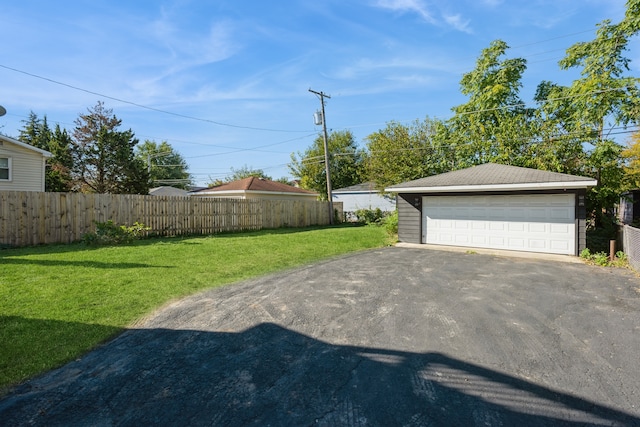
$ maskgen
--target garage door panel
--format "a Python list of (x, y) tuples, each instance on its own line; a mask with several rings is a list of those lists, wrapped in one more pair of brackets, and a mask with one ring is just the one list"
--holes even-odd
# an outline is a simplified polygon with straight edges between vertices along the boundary
[(569, 234), (574, 228), (575, 227), (568, 225), (570, 224), (555, 224), (551, 223), (550, 226), (550, 232), (554, 234)]
[(471, 229), (472, 228), (479, 231), (482, 230), (486, 230), (488, 229), (488, 225), (486, 221), (482, 221), (474, 220), (475, 221), (470, 221), (471, 225)]
[(489, 247), (497, 247), (502, 248), (506, 246), (505, 238), (500, 236), (490, 236), (489, 239)]
[(526, 246), (525, 243), (525, 239), (523, 238), (509, 238), (508, 241), (508, 247), (512, 249), (524, 250)]
[(545, 233), (547, 230), (547, 226), (550, 225), (545, 223), (539, 222), (532, 222), (528, 224), (528, 231), (532, 233)]
[(551, 240), (550, 242), (550, 246), (552, 250), (562, 251), (560, 252), (568, 251), (570, 248), (566, 241), (567, 240)]
[(574, 254), (575, 242), (575, 199), (573, 194), (557, 194), (552, 195), (484, 196), (428, 196), (423, 198), (423, 239), (424, 243), (528, 251)]
[(489, 229), (491, 231), (505, 231), (506, 229), (507, 224), (501, 221), (497, 221), (493, 220), (495, 221), (488, 221)]
[(546, 250), (548, 245), (547, 246), (547, 241), (542, 239), (529, 239), (528, 243), (529, 247), (536, 249), (543, 250), (547, 251)]
[(487, 237), (482, 235), (472, 235), (471, 238), (471, 243), (475, 245), (485, 245), (489, 242), (487, 242)]
[(546, 221), (547, 217), (547, 213), (546, 209), (538, 207), (537, 208), (533, 208), (528, 211), (528, 215), (527, 216), (529, 220), (533, 221), (537, 220), (540, 221)]
[(524, 232), (525, 228), (529, 228), (523, 223), (515, 222), (508, 222), (507, 225), (507, 230), (510, 232)]
[(569, 210), (568, 208), (551, 208), (549, 211), (550, 219), (559, 221), (563, 220), (567, 222), (573, 222), (574, 213), (573, 209)]

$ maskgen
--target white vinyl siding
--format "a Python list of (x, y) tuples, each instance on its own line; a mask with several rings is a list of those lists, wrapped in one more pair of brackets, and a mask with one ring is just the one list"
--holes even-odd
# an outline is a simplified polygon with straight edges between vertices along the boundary
[(382, 196), (376, 192), (333, 192), (332, 194), (334, 202), (343, 202), (343, 208), (344, 212), (354, 212), (361, 209), (365, 209), (374, 210), (378, 208), (384, 212), (392, 212), (396, 208), (394, 199)]
[(546, 194), (542, 195), (460, 196), (424, 196), (423, 201), (423, 242), (431, 244), (537, 252), (576, 255), (575, 194)]
[(10, 159), (9, 163), (10, 171), (10, 179), (6, 180), (0, 179), (0, 191), (4, 190), (13, 191), (44, 191), (44, 166), (45, 158), (42, 154), (8, 142), (4, 142), (0, 147), (0, 158), (6, 158)]

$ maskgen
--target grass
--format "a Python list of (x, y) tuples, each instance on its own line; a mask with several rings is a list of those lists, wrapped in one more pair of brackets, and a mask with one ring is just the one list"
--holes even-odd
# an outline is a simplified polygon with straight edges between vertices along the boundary
[(81, 244), (48, 246), (0, 250), (0, 377), (0, 396), (10, 386), (76, 358), (102, 342), (108, 340), (167, 302), (202, 290), (364, 249), (383, 246), (389, 242), (384, 228), (372, 226), (338, 226), (328, 228), (284, 229), (204, 237), (155, 239), (139, 241), (124, 246), (90, 247)]

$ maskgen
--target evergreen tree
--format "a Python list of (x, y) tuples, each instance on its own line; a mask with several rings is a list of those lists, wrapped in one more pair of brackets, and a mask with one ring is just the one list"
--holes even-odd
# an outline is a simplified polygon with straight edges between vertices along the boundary
[(71, 156), (71, 140), (66, 131), (57, 124), (55, 130), (52, 132), (48, 125), (47, 118), (39, 119), (37, 115), (32, 110), (27, 120), (23, 121), (24, 126), (20, 131), (19, 140), (52, 153), (53, 157), (47, 159), (45, 175), (45, 191), (52, 192), (65, 192), (70, 191), (72, 187), (72, 183), (70, 171), (73, 165), (73, 160)]
[(147, 194), (149, 187), (149, 176), (144, 162), (135, 156), (134, 148), (138, 143), (132, 130), (120, 131), (121, 120), (114, 115), (111, 109), (106, 109), (101, 101), (92, 108), (88, 109), (88, 113), (79, 115), (75, 122), (76, 126), (73, 133), (73, 175), (75, 188), (82, 192)]

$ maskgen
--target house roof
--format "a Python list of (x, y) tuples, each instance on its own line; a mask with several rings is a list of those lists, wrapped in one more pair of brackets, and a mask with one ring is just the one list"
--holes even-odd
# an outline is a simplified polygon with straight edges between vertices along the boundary
[(374, 182), (365, 182), (363, 183), (354, 185), (338, 189), (331, 191), (334, 193), (353, 193), (355, 192), (360, 193), (364, 193), (377, 192)]
[(191, 195), (185, 190), (173, 187), (167, 186), (162, 186), (158, 187), (152, 188), (149, 191), (149, 195), (158, 196), (166, 196), (181, 197), (187, 196)]
[(249, 177), (243, 179), (234, 181), (217, 186), (196, 191), (198, 193), (220, 193), (233, 192), (237, 193), (246, 192), (258, 192), (281, 193), (292, 193), (304, 195), (316, 195), (317, 193), (278, 182), (256, 177)]
[(400, 193), (435, 192), (445, 192), (492, 191), (501, 190), (506, 191), (581, 188), (587, 188), (597, 185), (597, 181), (592, 178), (520, 167), (488, 163), (460, 170), (444, 173), (399, 184), (386, 188), (385, 191)]
[(47, 151), (25, 143), (16, 139), (6, 136), (0, 134), (0, 141), (4, 141), (21, 147), (41, 154), (42, 155), (47, 158), (53, 157), (53, 154)]

